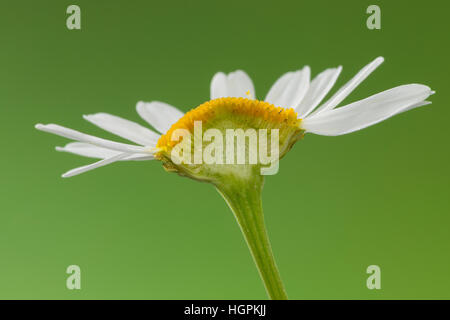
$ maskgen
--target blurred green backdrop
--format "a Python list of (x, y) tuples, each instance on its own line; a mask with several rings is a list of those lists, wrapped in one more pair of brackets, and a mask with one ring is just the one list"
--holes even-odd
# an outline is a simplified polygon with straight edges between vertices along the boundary
[[(68, 140), (34, 130), (34, 123), (56, 123), (107, 138), (118, 139), (84, 121), (80, 115), (103, 111), (143, 123), (134, 110), (137, 100), (163, 100), (185, 111), (209, 99), (209, 81), (216, 71), (246, 70), (254, 80), (257, 94), (261, 99), (280, 74), (310, 64), (314, 76), (327, 67), (344, 66), (337, 88), (379, 54), (386, 58), (385, 63), (344, 102), (350, 102), (401, 84), (417, 82), (427, 84), (437, 91), (431, 106), (405, 113), (361, 132), (339, 137), (306, 136), (281, 163), (279, 173), (266, 179), (263, 202), (272, 245), (289, 295), (291, 299), (363, 299), (450, 298), (449, 115), (448, 69), (448, 3), (439, 1), (158, 1), (19, 0), (1, 2), (0, 98), (1, 126), (0, 298), (117, 299), (263, 299), (267, 296), (233, 216), (213, 187), (166, 173), (157, 161), (117, 163), (70, 179), (59, 178), (66, 170), (89, 163), (89, 159), (53, 151)], [(82, 267), (82, 290), (66, 290), (66, 267), (74, 263)], [(81, 6), (82, 30), (66, 29), (66, 9), (71, 3)], [(371, 3), (381, 6), (382, 30), (366, 29), (366, 9)], [(366, 267), (373, 264), (381, 266), (381, 290), (366, 289)]]

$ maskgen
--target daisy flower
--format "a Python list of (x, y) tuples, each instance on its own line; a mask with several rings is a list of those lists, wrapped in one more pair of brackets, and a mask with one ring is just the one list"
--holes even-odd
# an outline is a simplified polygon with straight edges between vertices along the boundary
[[(136, 108), (139, 115), (159, 133), (134, 122), (106, 113), (100, 113), (83, 116), (86, 120), (99, 127), (134, 143), (128, 144), (107, 140), (54, 124), (36, 124), (37, 129), (65, 137), (74, 141), (56, 150), (101, 160), (63, 173), (63, 177), (69, 177), (119, 161), (160, 160), (165, 169), (193, 179), (213, 184), (229, 205), (235, 216), (253, 257), (270, 299), (288, 299), (273, 256), (264, 223), (261, 200), (261, 193), (264, 177), (260, 172), (262, 162), (240, 165), (233, 163), (220, 164), (214, 163), (197, 163), (174, 161), (173, 152), (183, 141), (187, 141), (192, 153), (195, 148), (194, 124), (200, 121), (203, 125), (201, 134), (211, 128), (222, 134), (228, 129), (258, 129), (277, 130), (279, 158), (283, 157), (295, 143), (307, 133), (332, 136), (350, 133), (375, 124), (402, 112), (431, 103), (425, 100), (434, 92), (427, 86), (419, 84), (402, 85), (343, 106), (338, 105), (368, 76), (383, 62), (384, 58), (378, 57), (362, 69), (328, 99), (322, 103), (334, 85), (343, 67), (327, 69), (310, 80), (311, 71), (308, 66), (296, 71), (285, 73), (273, 84), (264, 100), (257, 100), (253, 83), (247, 74), (240, 70), (227, 74), (220, 72), (215, 74), (211, 82), (210, 91), (211, 100), (200, 105), (185, 114), (177, 108), (162, 102), (139, 102)], [(173, 139), (179, 129), (194, 134), (194, 141), (183, 138)], [(208, 146), (201, 145), (202, 152)]]

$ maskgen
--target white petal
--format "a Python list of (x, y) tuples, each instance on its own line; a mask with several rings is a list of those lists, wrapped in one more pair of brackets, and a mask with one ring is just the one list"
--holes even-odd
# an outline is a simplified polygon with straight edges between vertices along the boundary
[(290, 81), (294, 73), (295, 72), (288, 72), (279, 77), (276, 81), (269, 90), (269, 91), (264, 100), (265, 101), (270, 103), (273, 104), (280, 98), (285, 89), (287, 85)]
[(49, 124), (45, 125), (41, 124), (38, 124), (34, 127), (39, 130), (55, 134), (64, 137), (82, 142), (90, 143), (97, 146), (106, 148), (118, 151), (132, 153), (148, 153), (147, 149), (143, 147), (127, 144), (115, 142), (108, 140), (89, 135), (67, 128), (54, 124)]
[(153, 160), (155, 159), (153, 155), (151, 154), (147, 155), (139, 154), (131, 154), (131, 155), (123, 159), (123, 160), (128, 161), (132, 161), (130, 160), (137, 161), (142, 161)]
[(232, 72), (227, 75), (221, 72), (216, 73), (213, 78), (211, 82), (210, 90), (211, 100), (224, 97), (242, 97), (251, 99), (255, 99), (255, 91), (253, 83), (250, 77), (243, 70), (237, 70)]
[(310, 70), (309, 66), (305, 66), (302, 70), (299, 70), (294, 72), (288, 73), (279, 78), (269, 91), (265, 101), (273, 104), (279, 106), (286, 108), (294, 108), (298, 106), (306, 94), (308, 90), (310, 82)]
[(105, 113), (96, 113), (98, 114), (87, 115), (83, 115), (84, 119), (105, 130), (124, 138), (139, 144), (146, 146), (155, 146), (160, 136), (154, 132), (149, 129), (142, 126), (136, 123), (116, 116)]
[(253, 83), (250, 77), (245, 72), (241, 70), (236, 71), (232, 72), (227, 76), (228, 82), (228, 95), (231, 97), (241, 97), (253, 99), (255, 98), (255, 91)]
[(430, 101), (423, 101), (418, 103), (417, 103), (410, 106), (400, 111), (399, 113), (402, 113), (419, 107), (429, 105), (433, 103)]
[(117, 155), (121, 153), (121, 152), (109, 149), (96, 146), (88, 143), (80, 142), (72, 142), (67, 144), (63, 147), (56, 147), (57, 152), (58, 151), (71, 153), (86, 157), (99, 159), (103, 159), (112, 157)]
[(210, 90), (210, 96), (211, 100), (227, 96), (227, 76), (222, 72), (217, 72), (213, 77), (211, 81)]
[(314, 78), (305, 96), (299, 106), (297, 106), (296, 111), (301, 119), (307, 117), (310, 112), (315, 109), (331, 89), (335, 83), (343, 67), (339, 66), (338, 68), (334, 68), (325, 70)]
[(167, 132), (173, 124), (177, 122), (177, 121), (185, 114), (178, 109), (166, 103), (157, 101), (149, 102), (143, 102), (141, 101), (137, 103), (136, 109), (139, 115), (146, 121), (150, 124), (157, 130), (163, 134)]
[[(103, 159), (112, 157), (117, 155), (121, 153), (121, 152), (109, 149), (96, 146), (88, 143), (78, 142), (72, 142), (62, 147), (56, 147), (57, 152), (58, 151), (71, 153), (86, 157), (99, 159)], [(132, 154), (122, 160), (149, 160), (154, 159), (153, 154), (143, 154), (140, 153), (136, 154)]]
[(321, 112), (333, 109), (349, 95), (360, 83), (364, 80), (384, 61), (384, 57), (378, 57), (373, 61), (360, 70), (354, 77), (343, 86), (327, 101), (317, 109), (314, 114), (322, 113)]
[(62, 175), (63, 178), (71, 177), (91, 170), (95, 169), (99, 167), (104, 166), (123, 159), (127, 157), (129, 155), (125, 153), (121, 153), (117, 155), (109, 158), (104, 159), (94, 163), (84, 166), (73, 169), (67, 172)]
[(345, 106), (308, 117), (302, 121), (301, 125), (306, 131), (321, 135), (327, 135), (332, 136), (345, 134), (359, 130), (382, 121), (388, 118), (404, 111), (409, 108), (427, 104), (423, 101), (432, 93), (429, 87), (417, 84), (410, 84), (397, 87), (377, 94), (365, 99), (350, 104)]

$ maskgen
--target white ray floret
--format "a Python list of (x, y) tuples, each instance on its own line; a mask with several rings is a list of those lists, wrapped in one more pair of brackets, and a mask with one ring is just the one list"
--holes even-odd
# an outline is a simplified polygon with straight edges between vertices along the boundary
[[(62, 147), (56, 147), (57, 151), (70, 153), (79, 155), (85, 157), (97, 159), (104, 159), (116, 156), (122, 153), (118, 151), (96, 146), (88, 143), (78, 142), (72, 142)], [(137, 153), (131, 154), (122, 160), (151, 160), (154, 158), (152, 154), (146, 154)]]
[(411, 106), (418, 106), (426, 104), (425, 99), (429, 96), (431, 91), (429, 87), (423, 85), (411, 84), (397, 87), (377, 94), (370, 97), (339, 108), (321, 112), (311, 116), (303, 120), (302, 127), (308, 132), (323, 135), (340, 135), (350, 133), (364, 128), (380, 122), (401, 112), (405, 109)]
[(224, 97), (241, 97), (253, 99), (256, 97), (253, 83), (251, 79), (243, 70), (237, 70), (228, 74), (224, 74), (223, 72), (219, 72), (214, 75), (211, 82), (210, 91), (211, 100)]
[(184, 113), (172, 106), (166, 103), (157, 101), (149, 102), (143, 102), (141, 101), (137, 103), (136, 108), (137, 111), (140, 116), (157, 130), (163, 134), (169, 130), (172, 125), (182, 117)]
[(315, 77), (311, 83), (310, 87), (305, 96), (301, 102), (295, 109), (298, 114), (301, 118), (308, 116), (311, 111), (315, 109), (318, 105), (324, 98), (332, 88), (336, 81), (343, 67), (339, 66), (338, 68), (327, 69)]
[(362, 69), (348, 82), (343, 86), (326, 102), (317, 109), (315, 113), (318, 113), (329, 110), (334, 108), (348, 96), (354, 89), (374, 71), (380, 64), (384, 62), (384, 57), (378, 57)]
[(125, 153), (121, 153), (117, 155), (112, 157), (106, 158), (94, 163), (84, 166), (80, 167), (70, 170), (61, 176), (65, 178), (74, 176), (94, 169), (110, 164), (117, 161), (122, 160), (128, 156), (129, 155)]
[(123, 138), (141, 145), (156, 145), (157, 142), (160, 136), (151, 130), (136, 123), (116, 116), (105, 113), (96, 113), (98, 114), (86, 115), (83, 116), (86, 120), (103, 129)]
[(39, 130), (55, 134), (60, 136), (78, 141), (92, 144), (101, 147), (107, 148), (113, 150), (129, 153), (148, 153), (148, 150), (142, 146), (138, 146), (116, 142), (104, 139), (89, 135), (67, 128), (54, 124), (49, 124), (45, 125), (41, 124), (37, 124), (35, 127)]
[(278, 106), (282, 106), (286, 108), (296, 108), (306, 95), (310, 85), (310, 70), (309, 66), (305, 66), (303, 69), (293, 72), (289, 72), (280, 77), (271, 88), (265, 99), (265, 101)]

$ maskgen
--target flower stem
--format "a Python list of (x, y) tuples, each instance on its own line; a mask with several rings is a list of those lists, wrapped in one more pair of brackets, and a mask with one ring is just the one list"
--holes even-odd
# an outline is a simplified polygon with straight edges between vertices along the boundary
[(240, 227), (251, 253), (264, 284), (270, 300), (288, 300), (287, 295), (285, 290), (277, 267), (274, 258), (265, 226), (262, 207), (261, 194), (263, 182), (263, 176), (258, 175), (252, 177), (250, 181), (246, 179), (234, 179), (228, 180), (226, 184), (215, 185), (233, 212)]

